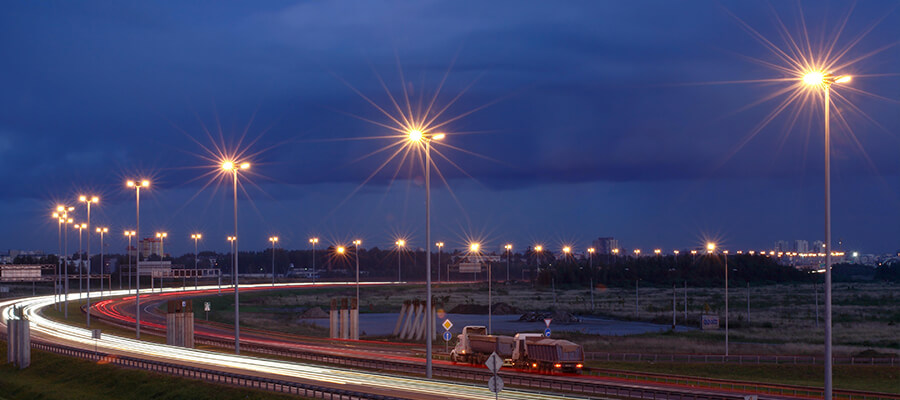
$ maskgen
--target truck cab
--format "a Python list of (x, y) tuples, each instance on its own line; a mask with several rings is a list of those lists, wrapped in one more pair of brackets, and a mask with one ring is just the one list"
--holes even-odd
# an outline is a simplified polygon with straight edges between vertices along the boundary
[(465, 326), (462, 331), (462, 333), (458, 335), (458, 341), (450, 355), (453, 362), (462, 361), (468, 358), (469, 353), (471, 353), (471, 346), (469, 342), (469, 335), (486, 335), (487, 331), (485, 326)]
[(518, 368), (528, 368), (532, 367), (528, 363), (527, 341), (541, 340), (544, 336), (540, 333), (517, 333), (514, 337), (514, 345), (511, 359), (514, 366)]

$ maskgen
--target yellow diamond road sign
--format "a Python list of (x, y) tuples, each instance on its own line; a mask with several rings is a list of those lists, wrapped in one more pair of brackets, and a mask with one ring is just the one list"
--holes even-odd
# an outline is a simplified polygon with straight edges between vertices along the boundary
[(446, 319), (442, 324), (442, 325), (445, 329), (449, 331), (451, 329), (453, 325), (449, 319)]

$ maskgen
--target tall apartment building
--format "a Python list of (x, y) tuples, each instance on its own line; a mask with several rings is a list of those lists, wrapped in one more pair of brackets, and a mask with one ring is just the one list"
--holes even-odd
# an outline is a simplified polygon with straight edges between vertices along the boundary
[(613, 237), (601, 237), (595, 240), (594, 240), (592, 244), (598, 254), (612, 254), (612, 249), (618, 249), (619, 245), (618, 241)]
[(152, 237), (148, 237), (141, 240), (139, 245), (141, 258), (146, 258), (154, 254), (162, 256), (163, 247), (162, 246), (162, 242), (160, 239)]
[(792, 250), (790, 245), (789, 245), (787, 241), (781, 240), (775, 242), (774, 250), (777, 252), (789, 252)]

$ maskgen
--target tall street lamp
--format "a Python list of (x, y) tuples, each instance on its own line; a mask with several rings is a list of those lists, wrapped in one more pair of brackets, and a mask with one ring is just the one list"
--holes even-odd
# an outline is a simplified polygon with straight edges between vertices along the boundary
[[(488, 281), (489, 285), (488, 314), (489, 319), (488, 322), (487, 334), (490, 335), (492, 331), (492, 284), (491, 267), (489, 262), (488, 264)], [(469, 244), (469, 253), (477, 256), (480, 250), (480, 243), (474, 242)]]
[[(164, 249), (164, 241), (167, 236), (167, 232), (157, 232), (156, 234), (156, 238), (158, 238), (160, 242), (160, 251), (159, 257), (160, 255), (160, 260), (161, 262), (164, 258), (165, 254)], [(163, 277), (161, 277), (160, 282), (160, 292), (162, 292), (163, 288)], [(151, 280), (153, 279), (151, 275)]]
[[(136, 338), (140, 340), (141, 311), (140, 300), (140, 249), (136, 249), (136, 272), (135, 276), (136, 294)], [(148, 188), (150, 184), (148, 180), (142, 180), (139, 182), (130, 180), (125, 183), (127, 187), (135, 189), (136, 199), (136, 229), (135, 233), (138, 237), (138, 247), (140, 247), (140, 189), (143, 187)]]
[(411, 142), (419, 142), (424, 144), (425, 162), (425, 184), (426, 200), (425, 205), (426, 227), (426, 283), (427, 287), (426, 294), (426, 310), (427, 314), (426, 333), (426, 378), (432, 378), (432, 340), (435, 332), (434, 325), (434, 317), (432, 309), (431, 286), (432, 275), (431, 266), (431, 237), (430, 204), (431, 200), (430, 189), (430, 171), (431, 161), (430, 150), (432, 140), (443, 140), (446, 135), (442, 133), (426, 133), (412, 128), (407, 134), (408, 138)]
[[(123, 232), (128, 239), (128, 246), (126, 250), (128, 261), (129, 274), (128, 279), (129, 286), (128, 290), (131, 291), (132, 267), (132, 257), (131, 253), (132, 243), (132, 237), (137, 233), (134, 231), (127, 231)], [(120, 275), (120, 289), (122, 288), (121, 279), (121, 272)]]
[[(58, 256), (56, 273), (54, 279), (54, 306), (58, 309), (59, 280), (61, 273), (62, 247), (62, 219), (58, 212), (54, 212), (50, 214), (53, 219), (57, 220), (58, 224), (58, 247), (57, 256)], [(56, 208), (62, 207), (61, 205)]]
[[(92, 271), (91, 248), (91, 236), (89, 231), (87, 238), (87, 299), (86, 326), (90, 327), (91, 292), (90, 275)], [(96, 204), (100, 199), (96, 196), (90, 196), (90, 197), (82, 195), (83, 196), (79, 196), (79, 201), (86, 203), (87, 217), (87, 226), (90, 227), (91, 213), (91, 204)]]
[(269, 237), (269, 240), (272, 244), (272, 284), (274, 287), (275, 283), (275, 248), (276, 244), (279, 240), (277, 236), (271, 236), (273, 237)]
[(233, 236), (228, 236), (227, 239), (229, 241), (231, 252), (230, 254), (231, 258), (232, 282), (233, 285), (234, 283), (234, 274), (235, 276), (234, 270), (235, 272), (234, 265), (234, 242), (237, 238)]
[(233, 177), (234, 225), (234, 239), (233, 243), (234, 247), (234, 283), (235, 305), (235, 354), (240, 354), (240, 339), (239, 316), (239, 287), (238, 244), (237, 240), (238, 234), (238, 205), (237, 201), (238, 181), (238, 174), (239, 170), (246, 170), (250, 168), (249, 162), (244, 162), (239, 165), (232, 161), (225, 161), (221, 166), (224, 171), (232, 173)]
[(636, 275), (635, 284), (636, 301), (635, 304), (635, 316), (639, 316), (639, 275), (637, 269), (637, 260), (639, 259), (641, 251), (640, 249), (636, 249), (632, 252), (635, 254), (635, 277)]
[(396, 247), (397, 245), (398, 257), (398, 283), (402, 281), (401, 266), (401, 252), (403, 248), (406, 244), (406, 241), (402, 239), (395, 241)]
[[(52, 218), (56, 219), (58, 223), (58, 258), (55, 290), (54, 292), (56, 297), (62, 292), (61, 288), (62, 284), (63, 268), (63, 261), (67, 259), (68, 255), (63, 252), (63, 244), (62, 225), (67, 223), (69, 218), (68, 213), (73, 211), (75, 207), (61, 205), (57, 205), (56, 211), (51, 214)], [(55, 302), (57, 310), (59, 310), (59, 301)]]
[(316, 281), (316, 259), (315, 255), (316, 245), (319, 241), (319, 238), (315, 237), (309, 239), (309, 243), (313, 244), (312, 245), (312, 267), (313, 271), (312, 275), (314, 284)]
[[(103, 292), (103, 283), (104, 261), (104, 237), (107, 232), (108, 234), (108, 227), (96, 227), (96, 232), (100, 234), (100, 238), (101, 242), (100, 243), (101, 247), (100, 254), (100, 262), (101, 260), (100, 269), (100, 295), (102, 298)], [(90, 308), (88, 308), (88, 312), (90, 312)]]
[[(534, 252), (538, 254), (535, 257), (536, 264), (535, 269), (535, 274), (537, 273), (540, 266), (540, 264), (542, 260), (542, 256), (543, 246), (541, 245), (537, 245), (535, 246), (534, 247)], [(534, 279), (532, 279), (532, 285), (534, 288)]]
[(198, 276), (199, 272), (198, 265), (198, 241), (202, 238), (202, 234), (198, 233), (191, 235), (191, 239), (193, 239), (195, 243), (195, 268), (194, 272), (195, 282), (195, 290), (199, 289), (198, 288)]
[(503, 247), (506, 249), (507, 253), (507, 271), (506, 282), (508, 283), (510, 279), (510, 264), (512, 244), (507, 244)]
[[(728, 288), (728, 276), (727, 255), (727, 251), (723, 251), (724, 264), (725, 274), (725, 356), (727, 357), (729, 354), (729, 331)], [(717, 247), (715, 243), (709, 242), (706, 247), (708, 254), (713, 255)]]
[(77, 222), (73, 227), (79, 230), (78, 258), (79, 287), (79, 293), (83, 293), (84, 268), (84, 248), (82, 244), (82, 233), (84, 229), (87, 229), (87, 224), (83, 223), (79, 224)]
[(358, 239), (353, 241), (356, 261), (356, 294), (357, 306), (359, 310), (360, 305), (359, 300), (360, 300), (359, 291), (360, 287), (359, 262), (359, 247), (363, 241)]
[(824, 135), (825, 159), (824, 163), (825, 187), (825, 285), (825, 379), (824, 400), (831, 400), (833, 389), (832, 383), (833, 371), (832, 348), (832, 290), (831, 277), (832, 255), (831, 222), (830, 166), (830, 96), (831, 86), (836, 83), (841, 84), (848, 82), (853, 78), (849, 75), (836, 76), (822, 71), (811, 71), (803, 77), (803, 82), (814, 88), (821, 88), (824, 93)]
[(591, 310), (594, 311), (594, 295), (593, 291), (594, 287), (593, 282), (593, 274), (592, 257), (595, 251), (595, 248), (591, 247), (587, 249), (589, 260), (589, 266), (590, 278), (589, 280), (590, 284), (591, 306)]
[[(440, 273), (441, 257), (442, 249), (444, 245), (444, 242), (437, 242), (435, 245), (437, 246), (439, 251), (438, 258), (438, 277), (440, 281)], [(448, 264), (446, 279), (446, 281), (450, 282), (449, 275), (449, 266)]]
[(156, 232), (156, 236), (160, 241), (160, 253), (159, 255), (161, 260), (163, 259), (165, 255), (164, 248), (164, 241), (167, 236), (167, 232)]

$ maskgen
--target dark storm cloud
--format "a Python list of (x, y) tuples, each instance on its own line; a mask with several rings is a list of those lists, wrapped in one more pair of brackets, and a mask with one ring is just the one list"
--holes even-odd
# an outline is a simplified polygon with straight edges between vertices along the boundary
[[(483, 133), (455, 136), (452, 144), (488, 158), (443, 149), (465, 172), (439, 159), (438, 165), (445, 178), (460, 185), (473, 179), (490, 190), (519, 191), (560, 184), (706, 182), (712, 179), (778, 179), (788, 176), (815, 176), (821, 169), (819, 126), (806, 121), (787, 135), (784, 117), (732, 154), (742, 139), (778, 102), (771, 102), (733, 115), (734, 111), (770, 93), (774, 87), (683, 85), (689, 83), (781, 76), (741, 57), (773, 57), (727, 14), (730, 10), (773, 39), (779, 37), (767, 5), (753, 2), (605, 2), (282, 2), (260, 3), (12, 3), (0, 17), (0, 52), (7, 61), (0, 66), (0, 184), (8, 188), (0, 197), (10, 202), (36, 198), (46, 200), (85, 185), (117, 193), (124, 176), (151, 172), (163, 186), (192, 193), (208, 181), (197, 178), (206, 152), (223, 130), (226, 143), (233, 143), (252, 119), (247, 138), (260, 138), (252, 150), (266, 150), (258, 159), (259, 183), (274, 200), (289, 200), (299, 190), (274, 188), (283, 184), (340, 187), (339, 199), (384, 161), (384, 154), (357, 160), (388, 141), (328, 141), (335, 138), (383, 136), (388, 130), (346, 115), (351, 114), (385, 123), (390, 122), (343, 83), (342, 79), (383, 106), (390, 105), (374, 73), (380, 74), (396, 97), (402, 94), (397, 71), (398, 61), (414, 94), (434, 91), (448, 66), (456, 59), (439, 101), (446, 102), (475, 82), (447, 114), (453, 116), (484, 105), (489, 106), (447, 126), (449, 132), (478, 131)], [(890, 134), (861, 119), (857, 120), (865, 154), (845, 135), (835, 137), (836, 170), (845, 176), (894, 176), (900, 165), (894, 151), (900, 126), (895, 107), (863, 96), (854, 96)], [(859, 53), (898, 40), (900, 29), (896, 12), (874, 29)], [(848, 31), (857, 32), (890, 8), (890, 2), (868, 2), (858, 5)], [(860, 69), (894, 73), (899, 56), (894, 47)], [(875, 86), (861, 79), (858, 87), (887, 96), (900, 92), (899, 80), (887, 77)], [(393, 163), (372, 179), (365, 190), (390, 184), (397, 166)], [(802, 2), (810, 22), (825, 20), (826, 5)], [(787, 21), (797, 13), (794, 5), (775, 4)], [(398, 177), (415, 179), (420, 172), (402, 170)]]

